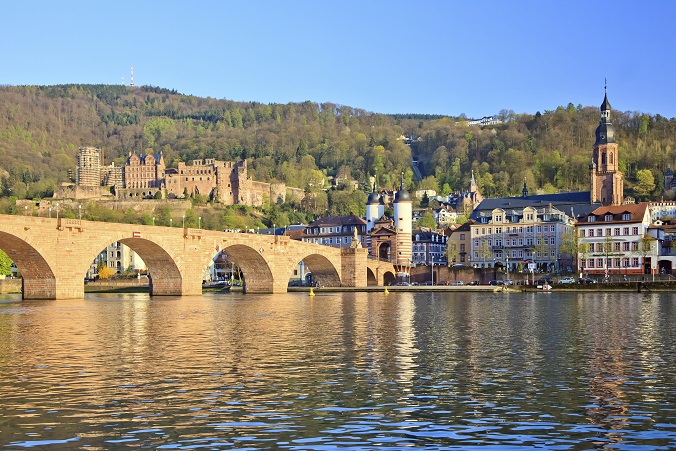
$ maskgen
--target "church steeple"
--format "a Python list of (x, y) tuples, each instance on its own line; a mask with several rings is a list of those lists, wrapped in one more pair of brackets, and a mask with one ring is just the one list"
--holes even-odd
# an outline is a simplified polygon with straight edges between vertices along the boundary
[(524, 198), (528, 196), (528, 191), (526, 183), (526, 179), (524, 176), (524, 180), (522, 192), (522, 197), (524, 197)]
[(596, 138), (594, 145), (592, 161), (590, 165), (591, 190), (590, 191), (591, 203), (600, 202), (605, 205), (620, 205), (623, 200), (623, 176), (619, 169), (618, 146), (616, 142), (614, 128), (610, 120), (610, 112), (611, 108), (607, 94), (607, 81), (604, 85), (604, 100), (600, 107), (601, 118), (595, 132)]

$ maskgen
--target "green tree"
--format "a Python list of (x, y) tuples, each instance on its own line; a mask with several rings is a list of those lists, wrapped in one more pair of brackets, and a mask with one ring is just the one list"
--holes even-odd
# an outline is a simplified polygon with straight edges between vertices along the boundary
[(648, 169), (637, 171), (636, 178), (637, 178), (637, 182), (634, 188), (635, 193), (640, 197), (644, 199), (650, 196), (655, 189), (655, 181), (652, 172)]
[(449, 242), (445, 250), (447, 258), (447, 265), (450, 266), (455, 263), (460, 261), (460, 253), (458, 247), (458, 243), (454, 242)]
[(12, 261), (8, 255), (3, 251), (0, 248), (0, 275), (11, 275), (11, 269)]
[(486, 267), (486, 261), (490, 262), (493, 258), (493, 252), (491, 248), (486, 240), (482, 240), (477, 250), (479, 258), (483, 262), (481, 267)]
[(432, 212), (426, 211), (422, 216), (417, 223), (418, 228), (419, 227), (423, 227), (431, 229), (436, 229), (437, 225)]

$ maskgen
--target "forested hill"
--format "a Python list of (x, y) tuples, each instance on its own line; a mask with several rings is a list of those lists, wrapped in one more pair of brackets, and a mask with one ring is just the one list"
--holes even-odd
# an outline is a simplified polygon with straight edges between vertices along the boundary
[[(102, 85), (0, 86), (0, 174), (3, 196), (14, 195), (20, 198), (48, 197), (58, 182), (66, 181), (75, 168), (78, 146), (104, 147), (105, 163), (123, 163), (127, 153), (163, 152), (168, 166), (193, 159), (249, 160), (250, 176), (261, 181), (284, 181), (288, 186), (309, 187), (320, 172), (365, 182), (368, 174), (377, 174), (379, 187), (395, 187), (403, 170), (410, 190), (418, 185), (410, 168), (412, 156), (421, 162), (423, 173), (429, 176), (420, 185), (443, 192), (466, 189), (472, 170), (484, 195), (500, 196), (520, 193), (525, 178), (531, 191), (588, 190), (588, 166), (600, 113), (598, 107), (567, 106), (537, 114), (515, 114), (509, 110), (500, 112), (501, 125), (480, 128), (468, 126), (457, 118), (420, 114), (385, 115), (334, 104), (313, 102), (278, 104), (247, 103), (188, 96), (163, 88)], [(611, 111), (611, 120), (615, 127), (620, 148), (620, 163), (630, 189), (639, 170), (651, 170), (657, 185), (652, 195), (660, 195), (663, 170), (676, 162), (676, 120), (633, 112)], [(409, 148), (400, 138), (405, 135), (418, 138)], [(612, 104), (621, 104), (620, 93), (610, 98)]]

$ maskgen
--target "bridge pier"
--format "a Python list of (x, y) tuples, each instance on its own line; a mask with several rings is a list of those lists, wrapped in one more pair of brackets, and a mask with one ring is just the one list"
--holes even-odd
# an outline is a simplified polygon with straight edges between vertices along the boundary
[(342, 286), (349, 287), (367, 287), (367, 260), (368, 250), (364, 248), (348, 248), (341, 250), (341, 280)]
[(23, 299), (30, 300), (49, 299), (47, 300), (64, 299), (80, 299), (84, 298), (84, 282), (82, 277), (74, 277), (65, 275), (57, 276), (56, 278), (40, 277), (32, 277), (23, 275), (22, 284), (22, 289)]

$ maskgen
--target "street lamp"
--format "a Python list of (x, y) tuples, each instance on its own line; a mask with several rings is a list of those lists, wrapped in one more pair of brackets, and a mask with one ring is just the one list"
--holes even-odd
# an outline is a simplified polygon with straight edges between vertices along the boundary
[(27, 208), (29, 207), (25, 206), (24, 207), (24, 216), (28, 215), (27, 214)]
[(434, 255), (431, 255), (431, 285), (434, 286)]
[(152, 224), (154, 227), (155, 223), (155, 218), (153, 215), (152, 220)]
[(202, 218), (200, 217), (202, 216), (198, 217), (198, 224), (199, 224), (198, 228), (201, 229), (201, 220)]
[(60, 218), (59, 217), (59, 202), (56, 202), (55, 207), (56, 205), (56, 219)]
[(170, 227), (173, 227), (173, 218), (170, 218)]
[(79, 217), (80, 222), (81, 220), (81, 204), (79, 204), (78, 207)]
[(183, 215), (182, 218), (182, 227), (185, 228), (185, 215)]
[(52, 208), (50, 207), (48, 209), (49, 213), (49, 217), (51, 220), (51, 214)]
[(509, 280), (509, 255), (506, 255), (506, 268), (507, 280)]

